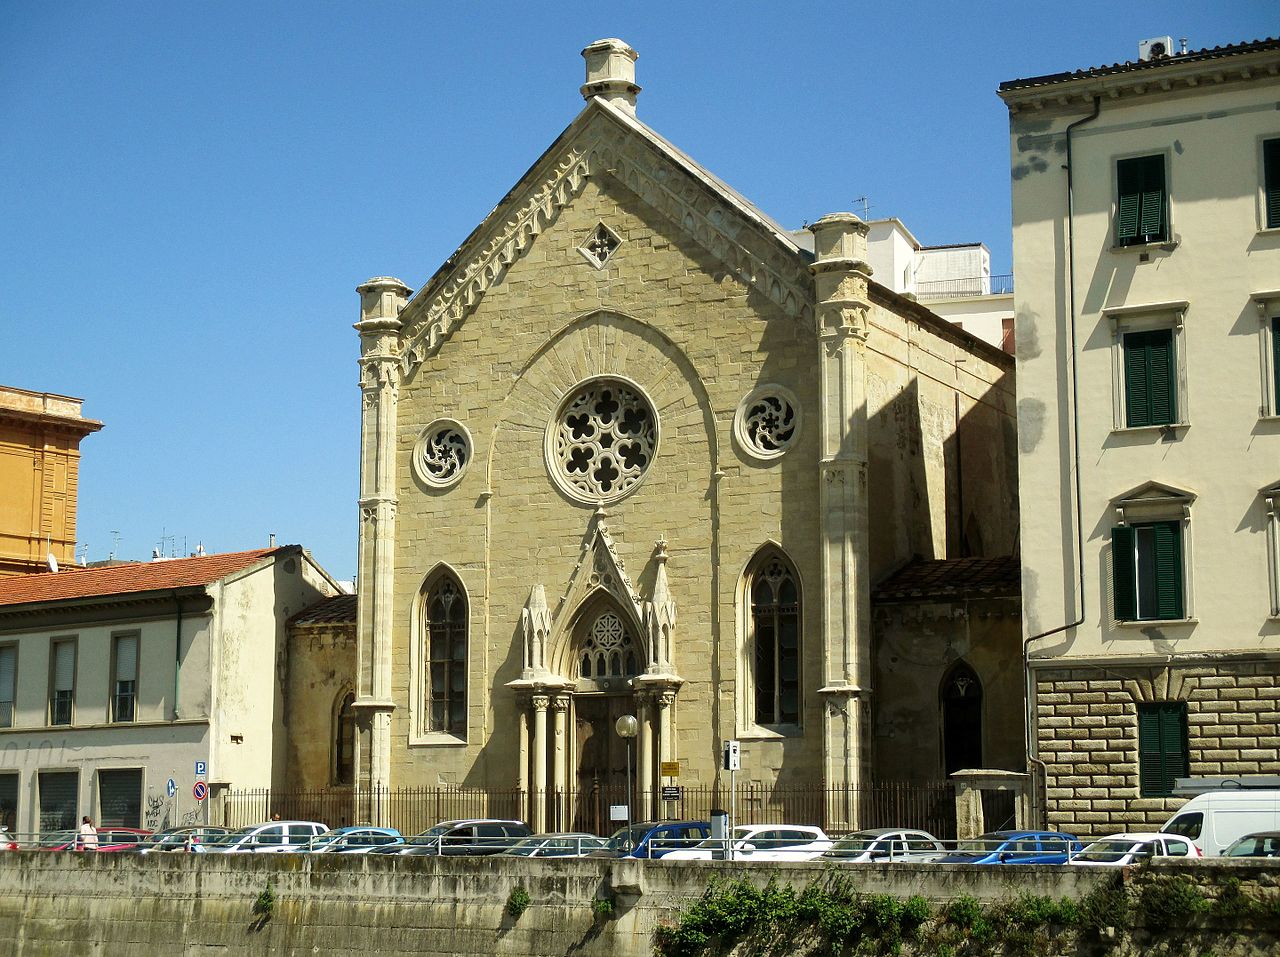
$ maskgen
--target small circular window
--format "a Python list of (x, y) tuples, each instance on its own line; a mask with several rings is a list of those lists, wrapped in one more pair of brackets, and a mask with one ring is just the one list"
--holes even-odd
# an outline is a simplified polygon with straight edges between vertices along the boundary
[(800, 421), (800, 405), (790, 391), (779, 385), (765, 385), (754, 390), (740, 403), (735, 416), (735, 435), (743, 451), (759, 459), (772, 459), (781, 456), (793, 445), (799, 433)]
[(448, 487), (460, 479), (471, 459), (472, 449), (469, 433), (460, 423), (449, 419), (439, 419), (432, 423), (423, 431), (415, 444), (413, 452), (413, 466), (416, 474), (423, 482), (436, 487)]
[(657, 418), (648, 399), (637, 386), (619, 379), (603, 378), (586, 382), (571, 392), (547, 428), (545, 448), (548, 468), (554, 481), (567, 495), (583, 503), (594, 504), (614, 501), (626, 495), (640, 483), (656, 453), (658, 434)]

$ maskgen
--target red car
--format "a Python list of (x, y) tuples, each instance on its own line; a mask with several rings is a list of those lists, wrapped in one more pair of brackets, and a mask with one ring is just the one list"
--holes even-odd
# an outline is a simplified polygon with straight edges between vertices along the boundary
[[(97, 831), (97, 847), (90, 849), (100, 852), (116, 852), (136, 849), (137, 845), (153, 833), (149, 830), (130, 828), (102, 828)], [(62, 831), (51, 835), (34, 845), (32, 849), (45, 851), (84, 850), (80, 845), (80, 836), (78, 832), (70, 831)]]

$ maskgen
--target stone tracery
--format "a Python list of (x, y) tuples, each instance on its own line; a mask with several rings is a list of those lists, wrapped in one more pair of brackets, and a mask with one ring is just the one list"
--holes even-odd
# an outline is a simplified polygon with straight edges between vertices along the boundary
[(580, 501), (591, 503), (616, 500), (633, 489), (645, 475), (656, 450), (658, 433), (656, 417), (647, 399), (633, 386), (613, 379), (597, 379), (580, 386), (562, 406), (549, 428), (548, 461), (553, 477), (565, 492)]

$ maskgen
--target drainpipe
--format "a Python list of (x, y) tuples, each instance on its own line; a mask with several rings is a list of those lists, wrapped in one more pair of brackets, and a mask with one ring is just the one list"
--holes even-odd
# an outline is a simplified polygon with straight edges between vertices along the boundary
[(181, 661), (182, 604), (181, 599), (176, 591), (173, 593), (176, 609), (175, 647), (175, 660), (173, 694), (173, 717), (175, 721), (180, 717), (178, 709), (178, 698), (180, 683)]
[[(1066, 156), (1068, 301), (1068, 341), (1070, 349), (1071, 414), (1069, 422), (1072, 434), (1072, 465), (1075, 500), (1075, 543), (1079, 605), (1079, 615), (1074, 621), (1027, 637), (1023, 642), (1024, 686), (1024, 711), (1028, 769), (1032, 764), (1039, 765), (1039, 781), (1047, 787), (1047, 766), (1039, 757), (1035, 733), (1030, 645), (1034, 641), (1076, 628), (1086, 620), (1086, 606), (1082, 522), (1077, 354), (1077, 337), (1074, 247), (1074, 202), (1072, 148), (1072, 133), (1076, 128), (1096, 119), (1100, 115), (1101, 96), (1094, 95), (1092, 113), (1066, 125)], [(1040, 800), (1039, 788), (1033, 778), (1032, 817), (1041, 824), (1046, 802)]]

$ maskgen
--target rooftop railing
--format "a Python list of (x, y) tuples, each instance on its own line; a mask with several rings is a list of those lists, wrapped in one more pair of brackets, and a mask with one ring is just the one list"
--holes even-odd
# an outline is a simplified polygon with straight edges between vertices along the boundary
[(1014, 284), (1012, 273), (999, 275), (971, 277), (923, 282), (917, 282), (915, 293), (917, 299), (923, 301), (952, 298), (974, 297), (988, 295), (1004, 295), (1013, 293)]

